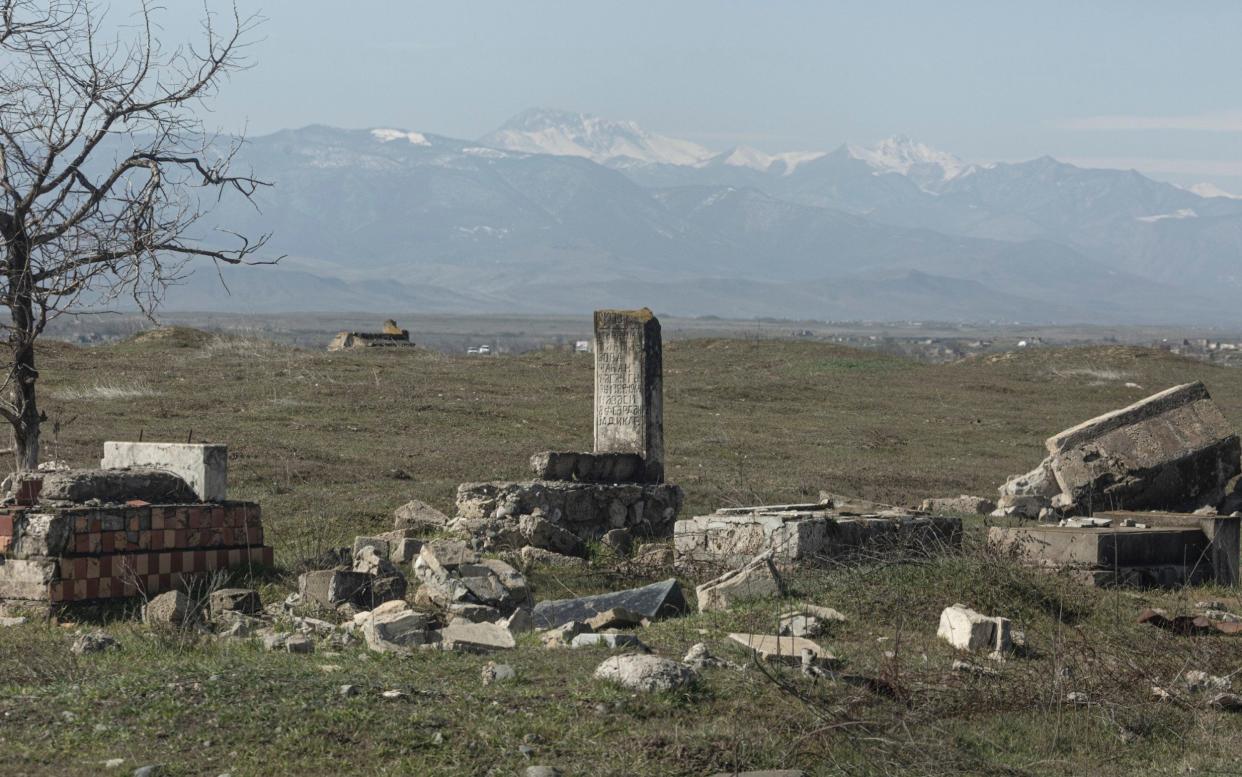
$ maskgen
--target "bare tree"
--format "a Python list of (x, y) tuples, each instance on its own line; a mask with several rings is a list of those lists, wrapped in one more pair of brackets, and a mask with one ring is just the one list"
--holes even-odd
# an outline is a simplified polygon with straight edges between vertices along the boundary
[(196, 45), (162, 46), (155, 17), (159, 9), (144, 0), (133, 18), (107, 19), (86, 0), (0, 0), (0, 272), (0, 302), (10, 310), (10, 321), (4, 323), (9, 361), (0, 394), (0, 415), (11, 424), (19, 469), (37, 468), (41, 415), (36, 399), (35, 342), (50, 320), (64, 311), (104, 305), (119, 297), (129, 297), (150, 317), (169, 283), (178, 279), (186, 263), (197, 258), (232, 264), (251, 263), (268, 236), (250, 240), (232, 232), (210, 242), (193, 231), (213, 199), (230, 192), (249, 199), (263, 182), (230, 170), (240, 139), (222, 140), (206, 131), (196, 112), (229, 74), (247, 66), (245, 50), (258, 18), (242, 18), (234, 6), (224, 20), (204, 7), (201, 38)]

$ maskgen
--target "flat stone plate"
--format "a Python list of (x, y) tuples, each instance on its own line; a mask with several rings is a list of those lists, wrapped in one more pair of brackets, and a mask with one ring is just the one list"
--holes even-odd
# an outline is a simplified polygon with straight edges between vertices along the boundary
[(788, 637), (739, 633), (728, 634), (730, 639), (750, 649), (769, 662), (801, 665), (801, 652), (805, 649), (812, 651), (816, 665), (836, 662), (835, 656), (811, 640), (800, 637)]
[(638, 588), (572, 599), (542, 601), (536, 604), (533, 610), (533, 618), (536, 629), (549, 629), (574, 621), (586, 621), (598, 614), (614, 608), (623, 608), (652, 619), (683, 614), (688, 610), (684, 596), (676, 579), (671, 578), (661, 582)]

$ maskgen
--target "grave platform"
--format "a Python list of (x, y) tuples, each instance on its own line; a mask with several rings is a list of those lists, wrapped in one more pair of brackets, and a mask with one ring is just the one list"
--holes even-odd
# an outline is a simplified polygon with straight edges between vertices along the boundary
[(993, 548), (1013, 556), (1020, 562), (1044, 570), (1067, 573), (1085, 583), (1100, 586), (1118, 585), (1142, 587), (1166, 587), (1213, 582), (1223, 585), (1238, 585), (1239, 527), (1242, 519), (1219, 516), (1202, 516), (1191, 514), (1139, 512), (1097, 512), (1094, 517), (1111, 521), (1109, 526), (1065, 526), (993, 527), (989, 529), (988, 542)]
[(697, 575), (714, 573), (742, 566), (759, 554), (772, 551), (774, 563), (781, 567), (812, 566), (860, 549), (870, 544), (887, 543), (909, 547), (930, 547), (960, 543), (961, 521), (957, 518), (926, 515), (863, 502), (838, 500), (833, 502), (721, 509), (711, 514), (677, 521), (674, 530), (675, 567), (680, 571)]
[(272, 564), (272, 548), (265, 546), (259, 505), (249, 502), (228, 502), (216, 504), (140, 505), (48, 507), (44, 506), (13, 507), (0, 510), (0, 599), (7, 603), (50, 604), (156, 594), (181, 586), (188, 577), (235, 567)]

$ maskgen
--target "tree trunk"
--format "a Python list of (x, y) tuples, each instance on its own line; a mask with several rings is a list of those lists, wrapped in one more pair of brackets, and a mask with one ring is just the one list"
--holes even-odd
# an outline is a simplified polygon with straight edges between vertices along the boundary
[(17, 463), (19, 470), (36, 470), (39, 462), (40, 425), (42, 417), (38, 410), (35, 391), (38, 374), (35, 365), (35, 340), (38, 334), (34, 314), (33, 283), (30, 271), (30, 248), (27, 234), (19, 219), (0, 213), (0, 235), (7, 244), (7, 254), (4, 268), (8, 277), (8, 302), (11, 318), (11, 327), (9, 343), (12, 364), (7, 397), (16, 415), (11, 419)]

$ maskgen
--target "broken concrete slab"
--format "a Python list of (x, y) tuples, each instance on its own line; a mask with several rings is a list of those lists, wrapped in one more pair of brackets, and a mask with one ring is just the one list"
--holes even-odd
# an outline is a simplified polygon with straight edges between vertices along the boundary
[(742, 602), (779, 597), (783, 594), (783, 583), (772, 561), (773, 553), (769, 551), (758, 556), (743, 566), (697, 587), (696, 594), (699, 612), (724, 611)]
[(802, 665), (804, 651), (809, 651), (813, 664), (824, 665), (836, 662), (834, 655), (824, 648), (808, 639), (798, 637), (739, 633), (730, 633), (728, 638), (754, 652), (758, 657), (767, 662), (787, 664), (797, 666)]
[(684, 614), (687, 610), (687, 605), (679, 584), (675, 578), (670, 579), (638, 588), (572, 599), (542, 601), (536, 604), (532, 613), (536, 628), (541, 629), (553, 628), (572, 621), (586, 621), (600, 613), (613, 608), (624, 608), (650, 619), (656, 619)]
[(937, 635), (958, 649), (969, 651), (986, 650), (1002, 654), (1012, 649), (1010, 620), (1000, 617), (986, 616), (960, 604), (954, 604), (944, 609), (941, 614)]

